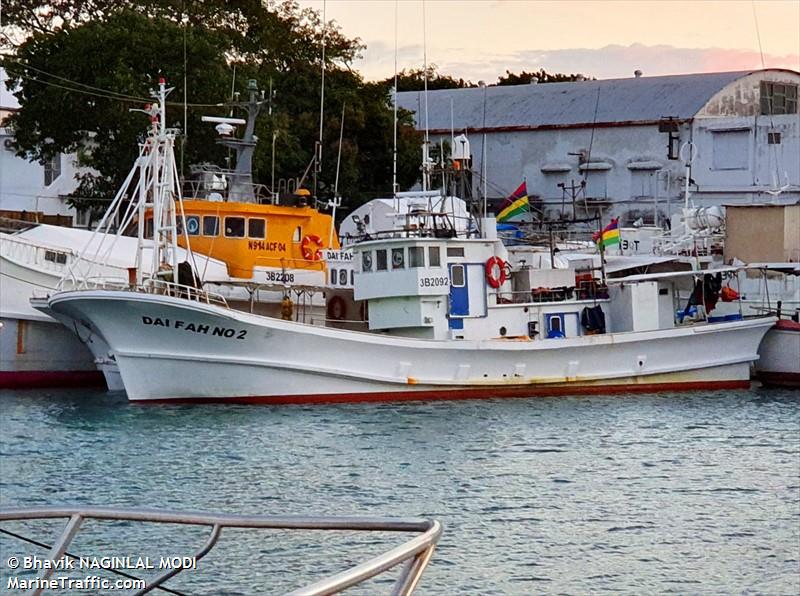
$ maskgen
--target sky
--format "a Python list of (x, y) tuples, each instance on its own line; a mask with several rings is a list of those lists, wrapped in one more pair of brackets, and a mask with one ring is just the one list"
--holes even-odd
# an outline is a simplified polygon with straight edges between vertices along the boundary
[[(493, 82), (507, 70), (515, 72), (543, 69), (549, 72), (579, 73), (600, 79), (630, 77), (636, 69), (642, 70), (645, 76), (752, 69), (763, 66), (757, 31), (760, 34), (764, 65), (800, 70), (800, 0), (592, 0), (537, 1), (533, 0), (425, 0), (416, 0), (327, 0), (324, 4), (326, 20), (335, 20), (347, 37), (359, 37), (367, 47), (354, 66), (368, 79), (381, 79), (394, 75), (396, 25), (398, 69), (422, 67), (424, 50), (427, 45), (427, 61), (436, 65), (441, 73), (476, 81)], [(323, 11), (323, 0), (299, 0), (299, 5)]]

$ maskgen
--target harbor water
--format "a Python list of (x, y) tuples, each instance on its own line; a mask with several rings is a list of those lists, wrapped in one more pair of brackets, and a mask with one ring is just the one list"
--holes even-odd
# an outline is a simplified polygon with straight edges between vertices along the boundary
[[(758, 388), (742, 391), (418, 403), (295, 406), (183, 405), (137, 405), (96, 390), (0, 391), (0, 503), (3, 507), (75, 504), (263, 514), (422, 516), (441, 520), (445, 531), (419, 589), (419, 594), (582, 594), (600, 592), (636, 594), (797, 594), (800, 589), (800, 392)], [(361, 561), (409, 537), (390, 535), (224, 531), (217, 549), (167, 585), (185, 594), (268, 594), (283, 592)], [(185, 528), (95, 522), (79, 535), (69, 552), (99, 556), (178, 556), (200, 548), (208, 533)], [(47, 523), (4, 523), (1, 527), (51, 545), (61, 524)], [(0, 571), (4, 588), (9, 574), (6, 553), (47, 553), (2, 535)], [(379, 581), (354, 592), (370, 594), (387, 587)]]

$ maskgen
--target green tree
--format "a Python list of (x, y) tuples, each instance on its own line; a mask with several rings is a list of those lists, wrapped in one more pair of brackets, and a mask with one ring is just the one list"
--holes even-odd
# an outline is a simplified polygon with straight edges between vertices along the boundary
[[(438, 67), (434, 64), (430, 64), (427, 69), (427, 86), (428, 90), (432, 90), (477, 87), (477, 84), (462, 78), (456, 78), (439, 72)], [(404, 69), (397, 73), (397, 84), (399, 92), (408, 91), (422, 91), (425, 87), (425, 76), (426, 70), (422, 68), (415, 69)], [(381, 81), (390, 88), (394, 86), (394, 76)]]
[[(183, 128), (184, 38), (186, 46), (186, 95), (189, 105), (184, 164), (207, 161), (220, 163), (224, 155), (213, 141), (214, 128), (199, 121), (202, 114), (227, 114), (227, 108), (213, 106), (229, 96), (235, 69), (234, 89), (244, 92), (248, 78), (256, 78), (263, 89), (271, 81), (277, 92), (270, 112), (263, 109), (256, 126), (260, 141), (253, 161), (256, 180), (269, 184), (271, 180), (271, 140), (276, 132), (276, 179), (300, 176), (311, 159), (319, 133), (321, 42), (325, 35), (326, 80), (322, 170), (318, 187), (322, 196), (333, 192), (341, 108), (346, 105), (339, 189), (352, 207), (376, 193), (391, 192), (392, 114), (387, 86), (366, 82), (349, 67), (362, 47), (359, 40), (345, 38), (332, 22), (323, 24), (317, 12), (300, 8), (295, 2), (265, 3), (256, 0), (160, 1), (65, 0), (31, 8), (25, 1), (9, 0), (4, 8), (6, 45), (15, 45), (15, 54), (2, 60), (12, 77), (10, 85), (23, 84), (17, 94), (21, 107), (11, 120), (19, 153), (43, 161), (56, 152), (81, 151), (83, 163), (94, 171), (84, 175), (73, 199), (80, 207), (84, 198), (108, 201), (128, 171), (136, 153), (136, 141), (146, 129), (145, 116), (127, 110), (141, 106), (160, 74), (176, 87), (169, 99), (168, 124)], [(418, 178), (418, 136), (407, 113), (399, 125), (400, 186), (409, 187)]]
[(535, 76), (539, 83), (562, 82), (570, 82), (584, 79), (584, 75), (577, 74), (549, 73), (542, 68), (537, 71), (528, 72), (524, 70), (518, 74), (506, 70), (505, 76), (498, 77), (497, 86), (529, 84)]

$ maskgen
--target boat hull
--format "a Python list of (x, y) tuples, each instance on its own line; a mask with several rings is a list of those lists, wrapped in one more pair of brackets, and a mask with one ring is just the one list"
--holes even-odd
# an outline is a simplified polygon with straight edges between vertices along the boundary
[(9, 317), (3, 316), (0, 320), (0, 388), (25, 388), (71, 386), (103, 386), (105, 377), (97, 370), (92, 353), (83, 345), (75, 334), (55, 321), (43, 321)]
[(48, 306), (62, 318), (80, 320), (106, 341), (116, 356), (128, 397), (133, 400), (168, 400), (179, 399), (290, 402), (439, 399), (528, 396), (568, 393), (602, 393), (683, 389), (748, 387), (750, 364), (758, 358), (756, 348), (774, 319), (747, 320), (658, 331), (596, 335), (554, 340), (511, 339), (436, 341), (339, 330), (276, 320), (176, 298), (129, 292), (88, 291), (59, 293), (51, 298)]
[(759, 349), (760, 358), (756, 365), (756, 373), (759, 380), (766, 385), (800, 388), (800, 324), (790, 321), (782, 320), (766, 333)]

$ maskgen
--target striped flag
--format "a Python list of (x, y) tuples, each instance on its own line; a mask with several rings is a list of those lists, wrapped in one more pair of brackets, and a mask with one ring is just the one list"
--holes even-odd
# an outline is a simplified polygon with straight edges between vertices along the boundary
[(599, 248), (606, 248), (612, 245), (619, 244), (620, 242), (620, 235), (618, 223), (618, 218), (613, 218), (609, 224), (603, 228), (602, 232), (595, 232), (593, 235), (593, 240), (595, 241)]
[(499, 212), (496, 217), (496, 222), (504, 222), (516, 216), (529, 210), (529, 202), (527, 192), (526, 182), (524, 180), (516, 191), (509, 196), (503, 203)]

